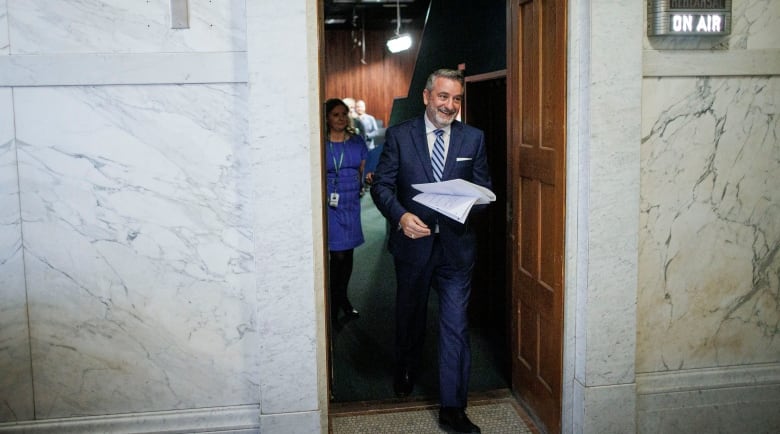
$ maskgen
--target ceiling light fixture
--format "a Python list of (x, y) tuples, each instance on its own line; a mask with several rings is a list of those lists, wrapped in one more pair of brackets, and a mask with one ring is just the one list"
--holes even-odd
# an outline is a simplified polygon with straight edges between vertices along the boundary
[(397, 25), (395, 35), (386, 42), (387, 47), (391, 53), (397, 53), (406, 50), (410, 48), (412, 44), (412, 39), (410, 35), (406, 34), (400, 34), (401, 21), (400, 6), (400, 0), (396, 0), (397, 18)]

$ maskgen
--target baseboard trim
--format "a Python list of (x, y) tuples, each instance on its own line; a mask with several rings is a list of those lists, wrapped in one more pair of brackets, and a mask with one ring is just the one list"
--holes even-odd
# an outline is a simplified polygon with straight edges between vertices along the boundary
[(780, 432), (780, 381), (780, 363), (744, 366), (700, 369), (637, 375), (637, 432), (652, 432), (675, 433), (702, 432), (737, 433), (752, 432), (760, 433)]
[(773, 363), (769, 364), (748, 365), (712, 368), (706, 368), (638, 374), (636, 375), (637, 395), (663, 394), (667, 393), (728, 388), (739, 388), (748, 386), (761, 385), (780, 384), (780, 363)]
[(260, 410), (258, 404), (227, 407), (113, 415), (82, 417), (63, 418), (0, 424), (0, 433), (31, 434), (47, 434), (119, 433), (207, 433), (211, 432), (228, 433), (257, 433), (260, 428)]

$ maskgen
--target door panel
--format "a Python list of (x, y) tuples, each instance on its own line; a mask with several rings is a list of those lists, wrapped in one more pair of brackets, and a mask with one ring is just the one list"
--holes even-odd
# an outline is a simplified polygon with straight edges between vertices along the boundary
[(513, 356), (512, 370), (513, 390), (551, 433), (560, 431), (562, 389), (563, 276), (565, 180), (566, 11), (564, 0), (508, 0), (508, 114), (511, 121), (508, 130), (508, 183), (510, 187), (508, 220), (511, 267), (509, 274), (512, 290), (512, 346)]

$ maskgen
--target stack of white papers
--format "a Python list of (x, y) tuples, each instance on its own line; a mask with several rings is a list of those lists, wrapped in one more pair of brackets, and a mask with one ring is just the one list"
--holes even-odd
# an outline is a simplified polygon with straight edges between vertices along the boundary
[(462, 179), (456, 179), (439, 182), (411, 185), (421, 192), (412, 199), (461, 223), (465, 223), (469, 213), (474, 204), (486, 204), (496, 200), (496, 195), (488, 189)]

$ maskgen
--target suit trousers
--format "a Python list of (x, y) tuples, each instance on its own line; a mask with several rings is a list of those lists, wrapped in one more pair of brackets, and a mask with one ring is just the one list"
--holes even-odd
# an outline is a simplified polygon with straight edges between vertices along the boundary
[(425, 337), (427, 304), (431, 286), (437, 291), (439, 298), (439, 331), (438, 352), (440, 404), (447, 407), (466, 407), (471, 360), (467, 310), (470, 296), (473, 263), (465, 267), (454, 263), (452, 256), (447, 254), (438, 234), (434, 234), (432, 254), (426, 264), (404, 262), (403, 257), (396, 256), (395, 261), (397, 281), (396, 306), (396, 357), (397, 369), (406, 369), (416, 374), (421, 357)]

